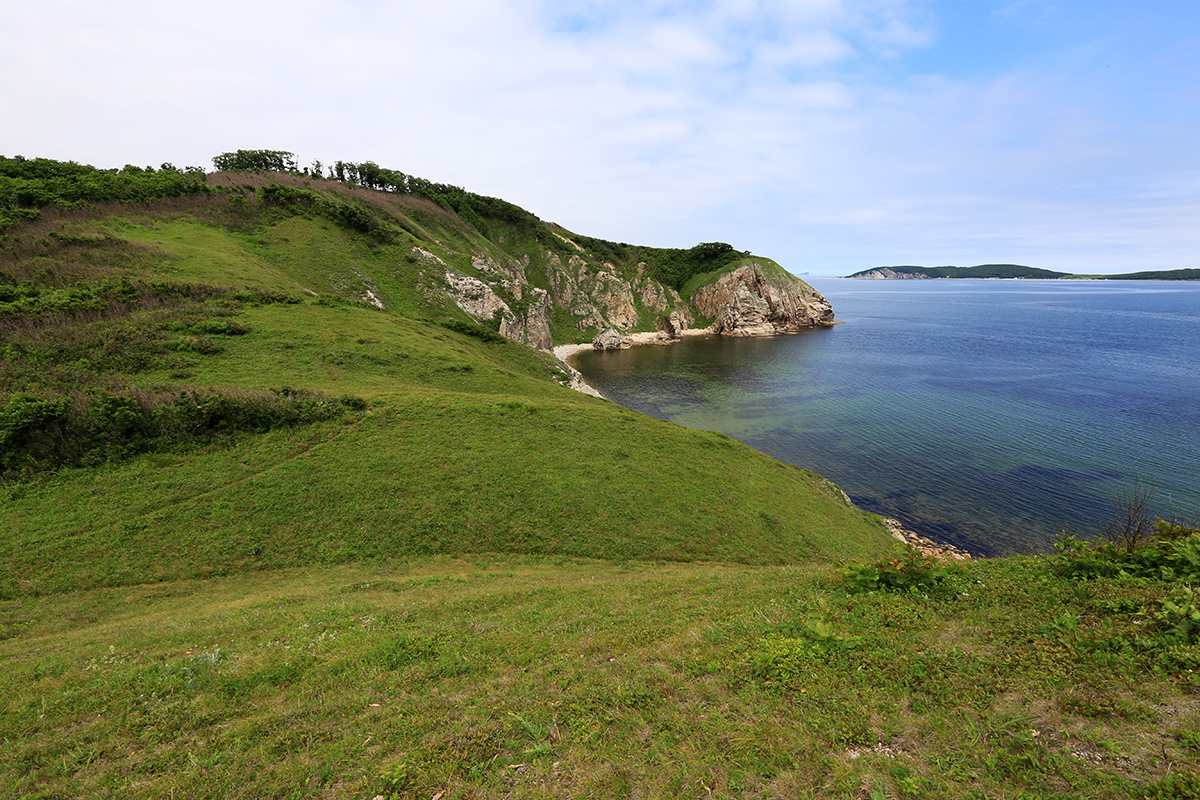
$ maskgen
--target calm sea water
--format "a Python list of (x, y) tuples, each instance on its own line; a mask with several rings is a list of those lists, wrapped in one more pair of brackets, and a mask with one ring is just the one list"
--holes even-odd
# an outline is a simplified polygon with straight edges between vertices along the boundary
[(898, 518), (917, 532), (985, 554), (1046, 550), (1062, 530), (1093, 536), (1112, 515), (1114, 500), (1140, 482), (1152, 489), (1152, 506), (1159, 515), (1200, 520), (1200, 283), (1020, 281), (875, 281), (813, 278), (810, 282), (832, 302), (839, 326), (773, 339), (701, 338), (669, 346), (582, 354), (572, 361), (595, 387), (622, 405), (691, 427), (721, 431), (783, 461), (817, 471), (841, 485), (861, 507)]

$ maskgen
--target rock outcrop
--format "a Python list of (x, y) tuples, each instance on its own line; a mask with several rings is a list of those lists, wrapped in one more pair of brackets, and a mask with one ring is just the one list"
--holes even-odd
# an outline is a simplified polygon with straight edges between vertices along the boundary
[(624, 343), (621, 334), (617, 331), (611, 328), (603, 331), (596, 336), (592, 343), (593, 348), (600, 350), (615, 350), (622, 349)]
[(524, 301), (525, 309), (519, 316), (496, 291), (496, 286), (447, 268), (444, 276), (448, 294), (458, 307), (478, 321), (494, 321), (499, 314), (499, 333), (507, 338), (529, 345), (537, 349), (549, 351), (553, 346), (549, 322), (549, 297), (546, 290), (503, 281), (499, 284), (517, 299)]
[(553, 350), (551, 319), (556, 325), (573, 324), (581, 331), (600, 330), (591, 345), (598, 350), (622, 349), (635, 344), (670, 344), (693, 329), (700, 316), (715, 321), (706, 331), (720, 335), (769, 336), (833, 324), (833, 312), (825, 297), (769, 260), (749, 257), (735, 268), (692, 293), (686, 300), (671, 286), (650, 276), (661, 274), (662, 266), (653, 269), (644, 261), (619, 267), (602, 255), (574, 244), (576, 253), (544, 248), (514, 256), (497, 249), (469, 253), (457, 252), (435, 242), (443, 250), (439, 256), (422, 247), (413, 247), (410, 261), (421, 265), (421, 284), (450, 298), (462, 311), (510, 339), (543, 350)]
[(805, 329), (834, 325), (834, 314), (827, 300), (803, 281), (790, 276), (786, 279), (768, 277), (758, 265), (746, 264), (696, 291), (690, 299), (700, 313), (714, 319), (713, 332), (722, 335), (745, 336), (764, 336), (798, 332)]
[(659, 330), (665, 334), (668, 338), (675, 339), (680, 337), (684, 331), (691, 327), (694, 323), (694, 319), (691, 314), (685, 311), (676, 310), (659, 319)]
[(903, 527), (899, 521), (888, 517), (882, 517), (882, 522), (892, 536), (924, 555), (943, 561), (961, 561), (972, 560), (971, 553), (946, 543), (938, 543)]

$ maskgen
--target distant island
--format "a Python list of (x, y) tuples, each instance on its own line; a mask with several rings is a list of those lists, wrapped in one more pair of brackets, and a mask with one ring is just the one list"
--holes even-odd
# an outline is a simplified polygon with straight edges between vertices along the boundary
[(969, 267), (946, 266), (928, 267), (907, 265), (878, 267), (861, 271), (847, 277), (859, 279), (922, 279), (945, 278), (1001, 279), (1060, 279), (1083, 280), (1200, 280), (1200, 269), (1181, 269), (1161, 271), (1146, 271), (1114, 275), (1071, 274), (1015, 264), (985, 264)]

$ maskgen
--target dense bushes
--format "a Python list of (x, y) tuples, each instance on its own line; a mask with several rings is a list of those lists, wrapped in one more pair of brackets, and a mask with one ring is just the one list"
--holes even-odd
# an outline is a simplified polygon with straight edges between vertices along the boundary
[(212, 159), (215, 169), (219, 171), (257, 171), (280, 172), (298, 172), (297, 165), (293, 153), (287, 151), (269, 150), (238, 150), (221, 154)]
[(41, 287), (30, 283), (0, 285), (0, 331), (61, 322), (72, 319), (122, 316), (133, 310), (154, 308), (214, 297), (228, 293), (213, 286), (165, 281), (135, 281), (124, 277), (64, 288)]
[(309, 392), (287, 389), (264, 392), (175, 387), (149, 390), (133, 385), (127, 377), (151, 368), (185, 364), (172, 354), (208, 356), (223, 351), (223, 341), (251, 333), (250, 326), (231, 318), (238, 306), (299, 302), (296, 297), (264, 290), (233, 291), (200, 284), (118, 278), (57, 289), (28, 283), (0, 285), (0, 462), (0, 478), (11, 480), (67, 466), (85, 466), (143, 453), (191, 445), (240, 432), (256, 432), (336, 418), (363, 406), (363, 401), (351, 398), (333, 399)]
[(11, 158), (0, 156), (0, 231), (38, 216), (38, 209), (49, 207), (76, 208), (99, 202), (145, 202), (208, 192), (204, 171), (197, 167), (178, 168), (164, 163), (160, 169), (128, 165), (119, 170), (113, 169), (102, 170), (91, 166), (42, 158), (28, 159), (18, 156)]
[(267, 392), (191, 388), (154, 393), (132, 390), (124, 395), (100, 390), (68, 397), (21, 393), (9, 396), (0, 403), (0, 475), (7, 481), (68, 466), (88, 466), (147, 452), (190, 446), (241, 432), (260, 432), (338, 418), (366, 407), (362, 399), (346, 396), (333, 399), (318, 393), (285, 388)]
[(497, 333), (478, 324), (461, 320), (453, 319), (439, 322), (440, 326), (452, 331), (466, 335), (489, 343), (504, 343), (510, 340)]
[(309, 189), (278, 184), (268, 184), (259, 192), (263, 202), (282, 206), (292, 209), (308, 209), (344, 228), (357, 232), (371, 234), (386, 240), (392, 238), (388, 229), (379, 224), (362, 205), (340, 199), (331, 198)]
[(694, 276), (717, 271), (734, 263), (747, 255), (724, 242), (701, 243), (689, 249), (675, 248), (657, 248), (617, 243), (586, 237), (575, 237), (579, 242), (589, 250), (614, 263), (646, 263), (650, 277), (679, 291)]
[(1174, 582), (1200, 582), (1200, 530), (1188, 526), (1157, 520), (1152, 532), (1134, 546), (1118, 541), (1084, 541), (1067, 534), (1060, 537), (1055, 546), (1057, 553), (1055, 560), (1056, 568), (1061, 574), (1077, 579), (1120, 576)]
[(1200, 593), (1193, 587), (1200, 579), (1200, 528), (1158, 520), (1149, 534), (1130, 546), (1128, 540), (1083, 541), (1065, 534), (1057, 543), (1052, 563), (1057, 573), (1079, 583), (1079, 594), (1087, 598), (1092, 612), (1130, 630), (1125, 636), (1107, 636), (1083, 629), (1074, 618), (1063, 617), (1054, 628), (1079, 648), (1105, 648), (1114, 652), (1123, 650), (1137, 654), (1137, 658), (1163, 674), (1176, 675), (1200, 685)]
[(881, 590), (901, 592), (938, 593), (947, 588), (943, 585), (951, 578), (963, 572), (963, 565), (943, 561), (909, 546), (902, 556), (882, 559), (870, 564), (852, 562), (842, 565), (843, 577), (852, 591), (867, 592)]

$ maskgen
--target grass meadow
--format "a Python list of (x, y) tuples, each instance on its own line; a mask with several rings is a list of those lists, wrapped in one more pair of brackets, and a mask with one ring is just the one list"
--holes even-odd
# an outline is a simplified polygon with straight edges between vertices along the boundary
[[(15, 797), (335, 797), (339, 798), (734, 797), (1191, 797), (1200, 745), (1200, 702), (1177, 681), (1148, 667), (1128, 631), (1106, 631), (1107, 647), (1096, 647), (1098, 602), (1113, 595), (1113, 584), (1096, 584), (1079, 593), (1041, 557), (977, 562), (932, 594), (856, 591), (829, 565), (750, 566), (474, 556), (398, 559), (373, 565), (291, 568), (217, 578), (91, 589), (2, 602), (3, 783)], [(1054, 628), (1065, 611), (1080, 619), (1078, 635)], [(1110, 645), (1124, 636), (1126, 654)]]

